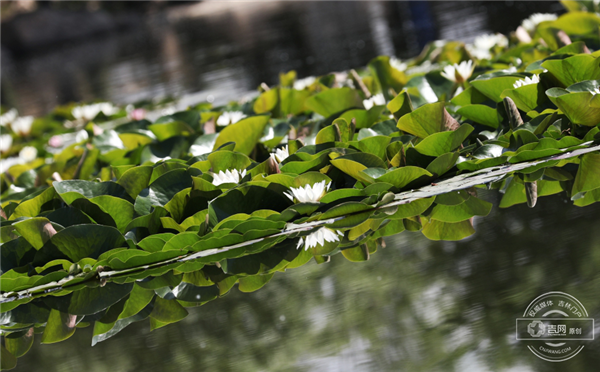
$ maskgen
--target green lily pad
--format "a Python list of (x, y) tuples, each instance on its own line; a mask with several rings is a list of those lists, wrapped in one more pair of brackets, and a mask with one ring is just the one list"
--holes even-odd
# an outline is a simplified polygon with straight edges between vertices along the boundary
[(245, 277), (239, 279), (239, 284), (238, 289), (242, 292), (253, 292), (261, 288), (270, 281), (274, 274), (275, 273), (263, 275), (256, 275)]
[(49, 296), (44, 299), (44, 303), (51, 308), (58, 310), (64, 313), (78, 315), (87, 315), (94, 314), (113, 305), (129, 294), (133, 288), (133, 284), (121, 284), (107, 283), (102, 287), (87, 287), (64, 296), (57, 297), (53, 296)]
[(156, 137), (159, 141), (163, 141), (175, 136), (188, 136), (195, 132), (190, 126), (183, 122), (175, 121), (176, 122), (162, 123), (149, 125), (148, 128)]
[(390, 137), (378, 135), (365, 138), (359, 141), (358, 142), (356, 147), (364, 153), (369, 153), (374, 155), (380, 158), (385, 161), (386, 157), (386, 149), (391, 139)]
[(477, 123), (496, 129), (500, 124), (500, 120), (497, 113), (496, 109), (490, 107), (485, 105), (477, 104), (470, 105), (466, 105), (457, 110), (457, 114), (458, 114)]
[(569, 120), (575, 124), (587, 126), (596, 126), (600, 121), (600, 107), (595, 107), (591, 105), (595, 96), (591, 93), (587, 92), (570, 92), (561, 88), (551, 88), (545, 92), (550, 99), (569, 119)]
[(457, 161), (459, 157), (459, 152), (449, 152), (439, 156), (435, 159), (427, 166), (426, 170), (431, 173), (435, 177), (440, 177), (455, 166)]
[(120, 232), (114, 227), (92, 224), (84, 224), (67, 227), (56, 234), (42, 247), (41, 251), (52, 249), (56, 249), (73, 262), (76, 262), (87, 257), (94, 258), (98, 258), (101, 254), (114, 248), (120, 247), (124, 246), (125, 240)]
[(56, 230), (47, 218), (39, 217), (28, 219), (18, 222), (13, 225), (20, 235), (31, 244), (34, 248), (38, 250), (52, 237)]
[(473, 226), (470, 220), (452, 223), (435, 220), (429, 220), (423, 227), (422, 232), (424, 236), (431, 240), (437, 240), (454, 241), (461, 240), (475, 233)]
[(8, 220), (14, 220), (20, 217), (36, 217), (41, 211), (43, 206), (47, 203), (54, 199), (57, 194), (54, 188), (51, 187), (44, 190), (36, 196), (22, 202), (18, 205), (10, 216)]
[(446, 111), (444, 102), (425, 104), (412, 112), (401, 117), (398, 122), (397, 127), (401, 130), (421, 138), (424, 138), (432, 134), (445, 131), (454, 120)]
[(476, 79), (471, 81), (470, 84), (487, 97), (497, 103), (500, 103), (502, 100), (501, 94), (507, 89), (514, 89), (514, 83), (519, 80), (523, 79), (523, 77), (515, 76), (508, 76), (490, 77), (485, 75), (481, 75)]
[(253, 109), (256, 114), (262, 114), (267, 113), (273, 111), (276, 107), (279, 101), (279, 89), (275, 88), (264, 92), (260, 94), (254, 102)]
[(345, 88), (339, 88), (329, 89), (308, 98), (305, 102), (305, 107), (310, 110), (315, 112), (325, 117), (328, 117), (334, 114), (353, 108), (358, 108), (362, 107), (362, 102), (357, 92), (353, 89), (343, 87)]
[(377, 178), (377, 182), (384, 182), (392, 184), (397, 188), (401, 189), (414, 181), (424, 178), (432, 177), (433, 175), (425, 169), (419, 167), (411, 166), (406, 166), (390, 171), (383, 175)]
[(565, 87), (567, 87), (579, 82), (586, 80), (595, 80), (600, 79), (600, 60), (589, 54), (582, 54), (562, 59), (549, 59), (542, 63), (542, 67), (546, 69)]
[(268, 209), (280, 212), (291, 205), (291, 201), (282, 194), (286, 189), (279, 185), (272, 184), (267, 188), (256, 186), (250, 186), (240, 187), (228, 191), (215, 199), (209, 206), (209, 216), (211, 225), (215, 225), (220, 221), (228, 217), (237, 213), (244, 213), (249, 214), (258, 209)]
[(239, 170), (243, 170), (247, 168), (252, 162), (245, 154), (229, 151), (216, 151), (207, 156), (209, 161), (210, 161), (213, 172), (223, 171), (236, 169)]
[(488, 215), (492, 208), (492, 204), (478, 198), (470, 197), (462, 203), (455, 205), (445, 205), (439, 204), (434, 207), (429, 217), (430, 219), (445, 222), (449, 222), (453, 223), (467, 220), (475, 216), (484, 216)]
[(43, 333), (41, 342), (44, 344), (54, 343), (62, 341), (69, 338), (74, 334), (77, 321), (77, 316), (64, 313), (54, 309), (50, 313)]
[(521, 111), (527, 112), (535, 110), (538, 107), (545, 105), (548, 99), (544, 92), (542, 85), (538, 83), (539, 84), (533, 84), (525, 85), (515, 89), (508, 89), (501, 93), (501, 98), (510, 97)]
[[(518, 180), (517, 178), (513, 178), (505, 192), (505, 193), (501, 200), (499, 207), (502, 208), (506, 208), (516, 204), (526, 203), (527, 201), (525, 186), (522, 181)], [(563, 191), (559, 181), (547, 181), (541, 180), (537, 182), (537, 195), (538, 197), (556, 194)]]
[(388, 217), (390, 219), (402, 219), (417, 216), (423, 213), (431, 206), (435, 199), (436, 198), (431, 197), (431, 198), (418, 199), (408, 203), (404, 204), (398, 205), (396, 212)]
[(589, 153), (582, 156), (580, 162), (571, 193), (574, 196), (580, 193), (594, 190), (600, 188), (600, 154)]
[(455, 130), (432, 134), (426, 137), (414, 147), (415, 149), (424, 155), (431, 156), (439, 156), (457, 149), (473, 130), (472, 126), (468, 124), (463, 124)]
[(387, 56), (380, 56), (373, 59), (368, 63), (368, 67), (374, 76), (380, 90), (388, 101), (391, 99), (390, 88), (397, 92), (400, 92), (406, 83), (407, 79), (404, 73), (391, 67), (389, 60), (391, 58)]
[(153, 309), (150, 315), (150, 320), (151, 330), (153, 330), (178, 321), (186, 317), (188, 314), (187, 310), (176, 300), (168, 300), (157, 297), (155, 300)]
[(298, 90), (286, 88), (279, 88), (280, 94), (280, 108), (282, 115), (286, 116), (291, 114), (292, 115), (297, 115), (305, 111), (305, 103), (306, 99), (310, 96), (311, 92), (307, 90)]
[(235, 146), (234, 150), (243, 154), (249, 155), (262, 136), (265, 128), (270, 118), (270, 115), (259, 115), (242, 119), (238, 122), (227, 126), (220, 132), (214, 145), (213, 150), (216, 150), (226, 143), (231, 142), (235, 142)]

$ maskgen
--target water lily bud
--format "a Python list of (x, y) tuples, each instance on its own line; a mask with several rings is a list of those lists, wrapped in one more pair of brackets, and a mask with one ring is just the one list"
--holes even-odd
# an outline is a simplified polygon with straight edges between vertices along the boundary
[(537, 200), (537, 181), (533, 181), (535, 182), (525, 182), (525, 187), (527, 200), (527, 204), (529, 208), (533, 208), (536, 204)]
[(278, 163), (275, 159), (275, 155), (273, 154), (272, 153), (270, 157), (268, 160), (267, 166), (268, 164), (267, 174), (274, 174), (281, 173)]
[(56, 135), (54, 136), (53, 136), (49, 139), (48, 144), (49, 146), (57, 148), (62, 146), (64, 142), (61, 136)]
[(519, 126), (523, 124), (523, 121), (517, 108), (513, 100), (509, 97), (505, 97), (503, 100), (505, 108), (509, 118), (509, 122), (510, 128), (514, 130)]
[(144, 119), (146, 113), (144, 109), (142, 108), (137, 108), (139, 109), (134, 109), (130, 114), (131, 119), (134, 120), (138, 121)]
[(532, 41), (532, 39), (528, 32), (526, 31), (524, 27), (520, 26), (518, 26), (515, 32), (515, 35), (520, 42), (525, 43), (531, 43)]

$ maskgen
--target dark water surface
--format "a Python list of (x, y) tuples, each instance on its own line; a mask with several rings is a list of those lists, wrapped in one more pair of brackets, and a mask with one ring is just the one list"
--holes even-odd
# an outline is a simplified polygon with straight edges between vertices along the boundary
[(92, 328), (80, 329), (68, 340), (54, 345), (40, 345), (41, 335), (37, 335), (32, 351), (18, 361), (18, 371), (379, 371), (595, 371), (600, 363), (600, 341), (589, 342), (580, 354), (565, 363), (551, 363), (536, 358), (522, 342), (515, 341), (515, 321), (535, 297), (550, 291), (564, 291), (580, 299), (593, 319), (600, 317), (600, 205), (579, 208), (566, 203), (558, 196), (540, 198), (534, 210), (522, 205), (507, 209), (498, 209), (499, 197), (495, 191), (481, 196), (496, 205), (488, 217), (476, 219), (476, 234), (460, 242), (433, 242), (418, 233), (405, 232), (387, 239), (387, 247), (376, 252), (367, 263), (353, 263), (336, 254), (328, 264), (317, 265), (313, 263), (277, 274), (266, 286), (254, 293), (241, 293), (235, 287), (228, 295), (197, 308), (189, 308), (190, 315), (180, 322), (151, 332), (147, 321), (135, 323), (113, 338), (91, 347)]
[[(378, 250), (366, 263), (350, 263), (339, 254), (325, 265), (309, 264), (277, 275), (263, 288), (249, 295), (234, 289), (226, 296), (201, 307), (189, 309), (190, 315), (182, 321), (151, 332), (147, 321), (133, 324), (116, 336), (91, 348), (92, 328), (79, 329), (67, 342), (40, 346), (41, 335), (37, 335), (32, 350), (18, 361), (17, 371), (465, 371), (595, 371), (600, 363), (600, 341), (591, 341), (579, 355), (564, 363), (549, 363), (536, 358), (523, 344), (514, 340), (515, 321), (534, 298), (548, 291), (564, 291), (580, 299), (592, 318), (600, 318), (600, 205), (578, 208), (555, 196), (541, 198), (533, 210), (521, 205), (505, 210), (494, 208), (488, 217), (476, 219), (476, 235), (459, 242), (432, 242), (418, 233), (404, 232), (387, 240), (387, 248)], [(510, 32), (530, 13), (561, 10), (557, 2), (304, 2), (251, 3), (183, 5), (149, 17), (140, 28), (21, 54), (2, 51), (2, 103), (16, 106), (22, 114), (43, 114), (62, 102), (102, 99), (123, 103), (171, 95), (182, 96), (185, 103), (204, 101), (210, 96), (217, 102), (239, 97), (262, 83), (276, 84), (278, 72), (296, 69), (301, 77), (362, 66), (378, 54), (390, 54), (405, 58), (416, 55), (425, 43), (439, 37), (469, 41), (483, 32)], [(498, 206), (499, 195), (491, 191), (483, 197)]]
[(17, 108), (22, 115), (44, 115), (57, 105), (75, 101), (107, 100), (121, 104), (170, 96), (184, 97), (183, 105), (214, 99), (216, 103), (225, 103), (257, 88), (262, 83), (277, 84), (279, 72), (296, 69), (300, 77), (323, 74), (364, 66), (375, 56), (384, 54), (407, 58), (416, 56), (426, 43), (438, 39), (455, 39), (470, 42), (476, 35), (492, 32), (508, 33), (515, 30), (522, 20), (535, 12), (562, 12), (563, 8), (557, 1), (547, 2), (508, 1), (504, 2), (473, 1), (445, 2), (299, 2), (284, 1), (280, 2), (247, 2), (231, 3), (207, 2), (169, 7), (165, 11), (148, 15), (129, 29), (19, 52), (2, 48), (2, 103)]

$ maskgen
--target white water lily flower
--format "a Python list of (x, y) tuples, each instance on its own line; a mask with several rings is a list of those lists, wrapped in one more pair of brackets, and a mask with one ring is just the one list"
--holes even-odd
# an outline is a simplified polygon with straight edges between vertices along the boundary
[(298, 250), (304, 243), (304, 249), (307, 250), (310, 248), (316, 247), (318, 245), (323, 246), (325, 242), (335, 242), (340, 240), (339, 236), (343, 236), (343, 233), (339, 231), (334, 231), (325, 227), (323, 227), (303, 238), (300, 238), (297, 245)]
[(13, 132), (20, 136), (26, 136), (30, 134), (32, 125), (34, 120), (34, 116), (26, 116), (24, 117), (19, 117), (14, 120), (11, 125)]
[(221, 114), (217, 120), (216, 124), (219, 126), (226, 126), (230, 124), (233, 124), (237, 122), (246, 117), (247, 116), (240, 111), (226, 111)]
[(363, 104), (366, 110), (368, 110), (374, 106), (386, 105), (386, 101), (383, 95), (384, 94), (379, 93), (366, 100), (363, 100)]
[(101, 111), (101, 106), (97, 104), (90, 104), (92, 105), (78, 106), (73, 108), (72, 113), (73, 117), (78, 120), (85, 120), (89, 121), (94, 119)]
[(535, 31), (537, 25), (542, 22), (549, 21), (553, 21), (557, 19), (557, 15), (548, 13), (534, 13), (528, 18), (522, 21), (522, 27), (526, 29), (527, 31), (531, 32)]
[(284, 192), (284, 193), (290, 200), (294, 201), (295, 198), (300, 203), (310, 202), (315, 203), (319, 201), (325, 194), (330, 188), (331, 182), (326, 185), (326, 181), (325, 180), (315, 183), (313, 186), (307, 184), (303, 187), (295, 188), (290, 188), (291, 194)]
[(13, 108), (11, 109), (0, 116), (0, 126), (5, 126), (8, 124), (12, 123), (18, 116), (18, 111)]
[(528, 43), (532, 42), (532, 39), (528, 31), (522, 26), (518, 26), (516, 30), (515, 31), (515, 35), (518, 40), (522, 43)]
[(508, 46), (508, 39), (502, 34), (497, 33), (495, 34), (488, 34), (479, 36), (475, 38), (473, 45), (476, 49), (488, 50), (496, 46), (503, 47)]
[(19, 153), (19, 157), (24, 163), (28, 163), (36, 159), (37, 157), (37, 153), (38, 153), (36, 148), (31, 146), (26, 146), (21, 149)]
[(97, 105), (100, 111), (106, 116), (111, 116), (115, 114), (119, 111), (119, 108), (108, 102), (101, 102), (103, 103), (98, 103)]
[(280, 163), (288, 157), (289, 157), (289, 149), (287, 144), (284, 148), (277, 148), (275, 149), (275, 153), (271, 153), (270, 156), (279, 163)]
[(495, 46), (504, 47), (508, 46), (508, 39), (504, 35), (500, 34), (488, 34), (476, 37), (473, 44), (467, 44), (466, 48), (472, 56), (478, 59), (490, 59), (492, 56), (489, 50), (495, 47)]
[(401, 60), (395, 57), (391, 57), (389, 61), (391, 67), (397, 70), (402, 72), (406, 70), (408, 66), (407, 63), (401, 62)]
[(315, 76), (310, 76), (305, 78), (297, 80), (294, 83), (293, 88), (297, 90), (303, 90), (308, 87), (312, 85), (316, 80)]
[(523, 79), (516, 81), (513, 85), (513, 86), (515, 89), (520, 87), (528, 85), (533, 84), (539, 83), (539, 75), (536, 74), (531, 77), (525, 77), (525, 79)]
[(453, 82), (461, 84), (468, 79), (472, 74), (474, 69), (473, 60), (464, 61), (459, 64), (455, 64), (444, 67), (443, 71), (441, 75)]
[(241, 171), (236, 169), (231, 170), (226, 170), (224, 173), (222, 170), (217, 173), (213, 173), (213, 185), (217, 186), (221, 184), (228, 183), (238, 183), (246, 174), (246, 170)]
[(78, 143), (87, 140), (89, 137), (87, 131), (82, 129), (83, 130), (78, 131), (75, 137), (75, 142)]
[(0, 136), (0, 153), (7, 153), (10, 149), (12, 145), (13, 140), (11, 135), (7, 134), (3, 134), (1, 135)]
[(487, 59), (491, 59), (492, 55), (489, 49), (479, 49), (469, 44), (465, 46), (471, 56), (479, 60)]

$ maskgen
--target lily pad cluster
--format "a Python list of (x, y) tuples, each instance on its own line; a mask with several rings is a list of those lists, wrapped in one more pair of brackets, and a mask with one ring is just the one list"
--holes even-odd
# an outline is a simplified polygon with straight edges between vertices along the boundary
[[(460, 42), (433, 42), (416, 58), (403, 62), (387, 56), (376, 57), (363, 69), (298, 80), (294, 71), (282, 74), (277, 85), (262, 84), (255, 99), (216, 107), (204, 103), (151, 120), (117, 109), (112, 116), (101, 113), (74, 118), (72, 107), (60, 107), (46, 117), (33, 121), (46, 130), (29, 133), (40, 157), (10, 167), (1, 176), (1, 264), (2, 368), (7, 368), (30, 348), (34, 332), (42, 332), (45, 344), (71, 337), (77, 327), (94, 325), (93, 344), (109, 338), (133, 322), (149, 319), (152, 330), (186, 317), (186, 307), (201, 305), (226, 294), (237, 283), (240, 291), (255, 291), (267, 283), (276, 272), (300, 266), (314, 258), (319, 264), (340, 251), (349, 261), (364, 261), (384, 244), (382, 237), (406, 231), (420, 231), (431, 240), (460, 240), (474, 233), (473, 217), (487, 215), (493, 205), (477, 197), (477, 186), (501, 190), (501, 208), (524, 202), (533, 207), (540, 196), (564, 193), (579, 207), (600, 201), (600, 101), (599, 16), (576, 9), (558, 17), (535, 18), (507, 38), (500, 34), (468, 46)], [(496, 176), (481, 179), (479, 186), (445, 182), (487, 172)], [(68, 119), (67, 127), (55, 124)]]

